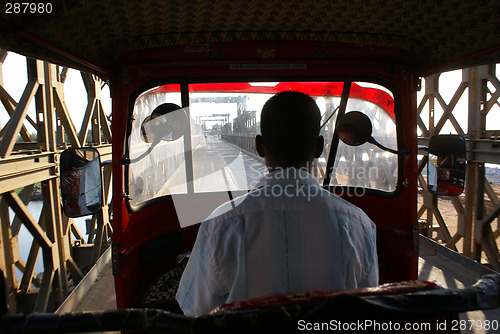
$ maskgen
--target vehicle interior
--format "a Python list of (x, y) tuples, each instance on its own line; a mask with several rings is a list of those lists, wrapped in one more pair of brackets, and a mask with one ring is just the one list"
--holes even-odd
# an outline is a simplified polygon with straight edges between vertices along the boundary
[[(325, 139), (323, 154), (314, 164), (313, 174), (323, 187), (362, 209), (377, 225), (377, 250), (379, 259), (381, 294), (399, 282), (416, 280), (418, 263), (417, 179), (416, 94), (423, 76), (441, 71), (497, 61), (500, 57), (500, 35), (497, 30), (500, 5), (495, 1), (484, 1), (481, 6), (469, 1), (449, 0), (437, 4), (427, 1), (293, 1), (207, 1), (129, 2), (119, 5), (110, 0), (77, 2), (52, 1), (53, 12), (42, 15), (0, 12), (0, 46), (9, 50), (89, 72), (102, 78), (109, 84), (112, 98), (113, 196), (110, 213), (113, 224), (112, 255), (118, 309), (157, 308), (179, 312), (174, 298), (177, 285), (195, 240), (200, 223), (218, 206), (251, 190), (267, 170), (263, 161), (255, 152), (255, 135), (259, 133), (260, 112), (267, 99), (279, 91), (296, 90), (312, 95), (321, 110), (321, 134)], [(372, 302), (365, 304), (366, 299), (339, 299), (330, 311), (343, 309), (378, 310), (380, 316), (395, 303), (396, 316), (418, 309), (425, 301), (424, 297), (414, 304), (401, 297), (381, 301), (367, 296)], [(404, 292), (438, 287), (416, 283), (405, 287)], [(225, 305), (226, 315), (235, 310), (244, 310), (248, 305)], [(278, 307), (258, 318), (265, 322), (273, 317)], [(318, 308), (314, 303), (302, 309), (301, 317)], [(331, 295), (312, 295), (322, 306)], [(442, 308), (443, 313), (455, 311), (451, 302), (449, 308)], [(426, 308), (436, 313), (442, 304)], [(250, 305), (261, 307), (269, 301)], [(405, 303), (409, 309), (397, 309)], [(287, 306), (297, 300), (291, 297)]]
[[(129, 128), (127, 149), (131, 163), (125, 166), (125, 172), (128, 177), (128, 209), (133, 213), (138, 213), (151, 207), (173, 204), (181, 229), (197, 227), (216, 207), (253, 189), (257, 182), (268, 172), (263, 158), (259, 157), (255, 149), (255, 136), (259, 133), (260, 114), (263, 105), (274, 93), (287, 90), (305, 91), (314, 97), (322, 112), (321, 133), (326, 143), (321, 157), (314, 162), (313, 174), (324, 187), (349, 200), (367, 195), (385, 198), (395, 197), (401, 190), (401, 175), (398, 171), (398, 142), (394, 95), (389, 89), (378, 84), (366, 82), (250, 82), (187, 84), (187, 92), (182, 92), (179, 84), (169, 84), (148, 89), (136, 98), (132, 112), (133, 123)], [(337, 117), (354, 111), (367, 115), (373, 127), (371, 134), (382, 145), (393, 148), (393, 152), (386, 151), (370, 143), (366, 143), (356, 146), (349, 146), (334, 135)], [(165, 258), (179, 256), (180, 249), (172, 254), (161, 246), (166, 237), (159, 237), (155, 233), (155, 238), (139, 247), (139, 253), (147, 251), (139, 260), (140, 265), (153, 254)], [(176, 121), (166, 119), (166, 115), (176, 118), (179, 113), (182, 119), (187, 119), (189, 124), (184, 124), (177, 137), (168, 137), (168, 124)], [(157, 119), (164, 118), (155, 125), (151, 124), (157, 107), (166, 104), (178, 105), (178, 109)], [(160, 282), (180, 271), (178, 265), (161, 275)], [(152, 290), (170, 290), (155, 285), (146, 294), (145, 300), (152, 300)], [(178, 225), (164, 220), (161, 228), (166, 231)], [(181, 108), (182, 94), (189, 94), (189, 103), (187, 107)], [(166, 135), (159, 134), (154, 131), (163, 131)], [(154, 218), (150, 223), (158, 225)], [(152, 137), (161, 139), (144, 140)], [(149, 278), (145, 281), (150, 281), (158, 278)]]

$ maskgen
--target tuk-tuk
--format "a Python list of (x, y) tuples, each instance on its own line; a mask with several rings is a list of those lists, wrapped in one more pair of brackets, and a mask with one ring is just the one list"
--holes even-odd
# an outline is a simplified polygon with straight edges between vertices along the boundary
[[(34, 16), (32, 23), (25, 20), (27, 14), (4, 13), (0, 17), (0, 47), (82, 69), (104, 77), (110, 86), (113, 105), (112, 116), (113, 149), (112, 258), (118, 311), (57, 315), (4, 316), (0, 327), (16, 333), (25, 329), (77, 332), (100, 330), (133, 330), (195, 332), (231, 332), (327, 330), (421, 331), (419, 324), (430, 323), (430, 331), (459, 331), (458, 312), (500, 306), (499, 276), (486, 277), (471, 289), (447, 290), (429, 282), (417, 281), (419, 229), (417, 219), (417, 135), (416, 93), (420, 86), (420, 77), (441, 70), (500, 60), (500, 36), (492, 32), (500, 6), (492, 1), (477, 5), (459, 1), (446, 1), (438, 5), (417, 1), (334, 3), (327, 1), (281, 1), (155, 2), (116, 4), (106, 1), (98, 3), (69, 4), (53, 1), (53, 13)], [(254, 140), (259, 131), (260, 112), (265, 101), (275, 93), (292, 90), (312, 95), (322, 112), (321, 133), (326, 140), (322, 156), (315, 161), (313, 172), (322, 187), (361, 208), (376, 225), (381, 287), (352, 291), (308, 291), (223, 305), (206, 316), (194, 318), (181, 315), (175, 303), (175, 291), (201, 222), (218, 206), (249, 191), (267, 171), (263, 160), (256, 154)], [(61, 155), (61, 184), (67, 184), (68, 196), (62, 199), (68, 216), (95, 213), (105, 204), (96, 189), (100, 189), (98, 152), (89, 147), (72, 148)], [(428, 175), (429, 188), (442, 195), (442, 189), (458, 194), (463, 190), (465, 142), (460, 136), (436, 137), (428, 148), (430, 160), (436, 170), (435, 181)], [(352, 142), (339, 129), (355, 129), (359, 140)], [(441, 164), (451, 154), (459, 166), (447, 167)], [(159, 113), (157, 107), (168, 103), (170, 110)], [(56, 34), (51, 25), (67, 26)], [(474, 18), (476, 30), (467, 24)]]

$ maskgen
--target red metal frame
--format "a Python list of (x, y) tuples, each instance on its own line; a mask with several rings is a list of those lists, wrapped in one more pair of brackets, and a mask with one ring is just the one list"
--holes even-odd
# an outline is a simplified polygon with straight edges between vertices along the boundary
[[(341, 97), (343, 86), (343, 82), (308, 82), (307, 83), (301, 82), (280, 82), (273, 86), (264, 86), (252, 85), (247, 82), (223, 83), (195, 83), (189, 85), (190, 92), (225, 92), (236, 93), (240, 92), (245, 93), (264, 93), (273, 94), (284, 91), (299, 91), (314, 96), (330, 96)], [(349, 97), (363, 99), (375, 103), (388, 112), (393, 119), (395, 117), (394, 108), (394, 98), (386, 92), (380, 89), (363, 87), (355, 83), (352, 83)], [(171, 92), (179, 92), (170, 85), (164, 85), (150, 92), (152, 93)]]
[[(381, 237), (379, 250), (381, 283), (417, 278), (418, 256), (418, 241), (416, 199), (417, 194), (416, 79), (411, 59), (399, 53), (392, 53), (388, 50), (378, 50), (350, 47), (339, 49), (336, 45), (325, 46), (318, 43), (294, 43), (292, 48), (289, 43), (280, 44), (268, 42), (246, 42), (212, 46), (212, 52), (208, 52), (206, 45), (196, 53), (187, 48), (143, 52), (128, 56), (112, 71), (111, 82), (113, 101), (113, 220), (114, 232), (113, 236), (115, 268), (119, 268), (115, 273), (115, 281), (117, 304), (119, 308), (139, 306), (141, 295), (152, 281), (167, 267), (175, 265), (175, 254), (166, 257), (159, 263), (141, 267), (138, 262), (138, 248), (146, 242), (167, 233), (179, 232), (181, 240), (179, 252), (189, 250), (194, 242), (198, 225), (180, 230), (173, 204), (169, 199), (134, 213), (128, 211), (125, 196), (121, 196), (125, 188), (124, 168), (120, 162), (125, 150), (126, 132), (129, 113), (134, 98), (146, 89), (169, 83), (189, 82), (199, 82), (202, 90), (204, 82), (282, 81), (335, 81), (349, 78), (354, 81), (373, 80), (393, 87), (399, 96), (397, 109), (400, 145), (411, 152), (402, 156), (403, 164), (402, 184), (394, 197), (383, 197), (372, 195), (345, 198), (365, 211), (377, 225)], [(266, 70), (232, 69), (230, 64), (279, 65), (304, 64), (293, 69), (283, 69), (287, 66), (270, 66)], [(368, 88), (360, 88), (359, 94), (383, 104), (389, 100)], [(273, 48), (274, 59), (258, 59), (259, 50)], [(326, 59), (319, 59), (312, 56), (317, 49), (336, 55)], [(193, 199), (193, 208), (198, 201), (211, 199), (205, 197)], [(391, 109), (394, 116), (394, 105), (383, 106)], [(213, 54), (223, 54), (214, 59)], [(359, 89), (354, 87), (352, 95)]]

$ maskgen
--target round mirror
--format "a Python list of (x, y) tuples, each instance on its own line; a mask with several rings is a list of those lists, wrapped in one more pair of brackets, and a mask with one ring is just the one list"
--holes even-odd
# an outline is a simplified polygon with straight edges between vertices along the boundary
[(156, 107), (151, 114), (145, 118), (141, 126), (141, 132), (142, 138), (145, 142), (150, 143), (161, 140), (172, 141), (179, 139), (184, 133), (188, 126), (186, 111), (177, 105), (172, 103), (165, 103)]
[(370, 119), (366, 115), (361, 112), (357, 111), (352, 111), (347, 113), (338, 119), (336, 126), (336, 130), (338, 133), (341, 140), (348, 145), (353, 146), (358, 146), (363, 144), (371, 138), (372, 134), (372, 125)]

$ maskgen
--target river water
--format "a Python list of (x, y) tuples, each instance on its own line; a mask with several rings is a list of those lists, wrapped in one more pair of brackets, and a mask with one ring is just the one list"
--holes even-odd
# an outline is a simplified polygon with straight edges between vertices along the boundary
[[(18, 238), (19, 250), (20, 257), (26, 264), (30, 250), (33, 239), (31, 234), (23, 224), (19, 232)], [(38, 222), (42, 210), (43, 202), (41, 201), (31, 201), (28, 205), (28, 209), (32, 216), (33, 216), (34, 220)], [(86, 226), (85, 219), (88, 217), (82, 217), (80, 218), (73, 219), (76, 226), (81, 235), (85, 237), (86, 230)], [(40, 250), (37, 262), (35, 268), (34, 273), (37, 275), (43, 272), (44, 268), (43, 263), (42, 251)], [(16, 278), (19, 282), (22, 277), (22, 274), (20, 270), (16, 268)], [(15, 216), (14, 212), (9, 208), (9, 212), (10, 222), (12, 222)], [(73, 236), (71, 240), (74, 240)]]

